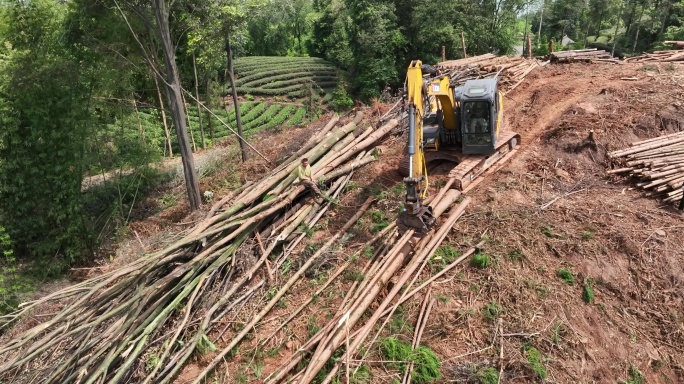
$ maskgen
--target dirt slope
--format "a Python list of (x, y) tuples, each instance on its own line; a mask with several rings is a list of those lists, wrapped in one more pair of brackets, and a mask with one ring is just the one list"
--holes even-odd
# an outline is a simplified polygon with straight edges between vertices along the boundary
[[(506, 96), (505, 113), (508, 126), (523, 136), (522, 148), (512, 161), (468, 193), (474, 200), (443, 245), (445, 250), (463, 251), (484, 239), (482, 253), (492, 260), (487, 268), (477, 269), (464, 262), (434, 284), (431, 295), (437, 299), (421, 342), (435, 351), (442, 361), (440, 382), (476, 382), (486, 366), (502, 374), (502, 383), (552, 382), (557, 383), (627, 382), (670, 383), (684, 382), (684, 227), (681, 213), (630, 190), (626, 180), (606, 177), (606, 151), (624, 147), (633, 140), (655, 136), (666, 130), (684, 130), (684, 119), (681, 108), (684, 68), (577, 64), (545, 67), (534, 71), (522, 85)], [(272, 312), (217, 372), (215, 380), (223, 383), (260, 382), (333, 315), (345, 293), (358, 277), (354, 273), (366, 260), (362, 255), (353, 268), (319, 296), (304, 312), (263, 347), (256, 344), (320, 287), (334, 267), (360, 249), (371, 230), (394, 219), (402, 203), (403, 185), (396, 171), (406, 137), (391, 137), (385, 144), (379, 160), (358, 171), (340, 205), (329, 213), (287, 267), (275, 272), (274, 280), (217, 328), (226, 330), (225, 341), (268, 301), (269, 289), (278, 285), (349, 217), (370, 193), (380, 198), (371, 216), (362, 220), (345, 246), (336, 248)], [(128, 254), (159, 247), (190, 227), (197, 217), (185, 216), (188, 208), (182, 203), (163, 213), (132, 223)], [(254, 144), (271, 159), (279, 159), (299, 146), (325, 122), (307, 128), (260, 134)], [(354, 383), (389, 383), (401, 376), (395, 363), (387, 362), (377, 345), (372, 345), (363, 361), (353, 360), (350, 365), (368, 367), (352, 378)], [(268, 164), (256, 158), (238, 170), (228, 168), (202, 184), (202, 189), (216, 191), (218, 197), (226, 186), (259, 178)], [(381, 335), (411, 339), (422, 296), (410, 299)], [(193, 360), (174, 382), (190, 383), (212, 355)], [(445, 165), (432, 170), (432, 195), (436, 192), (449, 168)], [(556, 275), (561, 268), (573, 274), (574, 283), (565, 283)], [(584, 286), (592, 288), (593, 303), (583, 301)], [(444, 260), (434, 259), (431, 272), (441, 270)]]
[[(493, 258), (494, 266), (484, 270), (463, 267), (455, 279), (440, 285), (439, 292), (446, 297), (431, 322), (433, 339), (429, 344), (445, 359), (443, 369), (451, 380), (467, 380), (474, 366), (494, 362), (501, 351), (492, 349), (457, 358), (453, 358), (489, 347), (497, 332), (498, 323), (484, 318), (481, 311), (494, 302), (502, 311), (504, 382), (527, 382), (540, 379), (540, 368), (532, 369), (530, 347), (538, 349), (548, 382), (566, 383), (611, 382), (638, 378), (637, 368), (649, 383), (684, 382), (682, 350), (684, 346), (682, 264), (684, 252), (681, 241), (682, 214), (625, 188), (621, 180), (608, 180), (603, 172), (607, 169), (606, 149), (622, 148), (628, 141), (657, 135), (663, 127), (658, 116), (673, 108), (681, 115), (676, 97), (683, 92), (672, 80), (680, 71), (650, 70), (637, 66), (572, 65), (538, 70), (526, 85), (510, 94), (507, 113), (511, 127), (523, 134), (525, 147), (510, 165), (484, 181), (471, 194), (475, 200), (449, 244), (461, 249), (485, 233), (487, 240), (482, 252)], [(575, 284), (564, 284), (556, 273), (562, 268), (574, 273)], [(582, 298), (584, 283), (593, 288), (595, 303), (587, 305)], [(595, 142), (586, 140), (593, 129)], [(620, 80), (626, 77), (637, 77), (637, 81)]]

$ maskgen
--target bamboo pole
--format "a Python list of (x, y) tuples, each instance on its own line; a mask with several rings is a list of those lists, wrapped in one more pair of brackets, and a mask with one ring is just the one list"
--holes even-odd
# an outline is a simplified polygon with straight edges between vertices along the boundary
[(265, 307), (256, 315), (252, 319), (236, 337), (220, 352), (214, 358), (209, 364), (197, 377), (192, 384), (200, 384), (204, 379), (225, 357), (252, 329), (271, 309), (280, 300), (287, 290), (293, 286), (320, 255), (332, 245), (345, 233), (352, 227), (371, 205), (376, 199), (371, 195), (353, 217), (350, 218), (340, 231), (330, 239), (312, 256), (307, 261), (287, 282), (273, 297)]

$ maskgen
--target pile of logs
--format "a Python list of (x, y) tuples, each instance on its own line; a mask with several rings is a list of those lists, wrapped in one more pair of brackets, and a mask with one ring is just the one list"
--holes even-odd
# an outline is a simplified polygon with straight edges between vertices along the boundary
[[(439, 62), (435, 67), (437, 71), (437, 77), (446, 75), (450, 76), (450, 84), (454, 87), (462, 86), (467, 80), (481, 79), (499, 77), (499, 89), (507, 93), (518, 87), (535, 68), (546, 66), (550, 62), (533, 59), (527, 59), (520, 57), (503, 56), (499, 57), (493, 54), (484, 54), (462, 59)], [(385, 121), (393, 118), (402, 119), (408, 116), (399, 99), (379, 121)], [(433, 75), (424, 74), (425, 82), (434, 80)], [(401, 124), (399, 131), (406, 129), (406, 124)]]
[(667, 50), (655, 51), (652, 53), (644, 53), (640, 55), (631, 57), (625, 59), (625, 62), (634, 63), (664, 62), (684, 62), (684, 41), (665, 41), (664, 44), (671, 45), (675, 48), (672, 50)]
[(500, 76), (499, 86), (506, 91), (510, 91), (518, 86), (531, 71), (536, 68), (546, 66), (548, 62), (509, 56), (498, 57), (492, 54), (487, 54), (476, 56), (463, 59), (446, 61), (438, 63), (436, 68), (440, 70), (442, 74), (449, 74), (453, 86), (461, 86), (466, 80), (489, 78)]
[(587, 49), (573, 50), (554, 52), (544, 57), (552, 63), (557, 64), (579, 62), (590, 62), (607, 63), (620, 64), (620, 61), (612, 57), (611, 53), (604, 50), (598, 50), (595, 48), (591, 49)]
[(632, 63), (641, 63), (664, 62), (684, 62), (684, 50), (666, 50), (662, 51), (655, 51), (652, 53), (644, 53), (638, 56), (628, 57), (630, 58), (625, 58), (625, 62)]
[(648, 195), (662, 198), (665, 203), (678, 202), (682, 197), (682, 185), (684, 181), (684, 132), (676, 133), (633, 143), (629, 148), (609, 153), (609, 157), (621, 167), (607, 172), (611, 174), (624, 174), (629, 175), (637, 179), (636, 187), (649, 191)]
[(668, 45), (672, 45), (675, 49), (684, 49), (684, 41), (664, 41), (664, 44)]

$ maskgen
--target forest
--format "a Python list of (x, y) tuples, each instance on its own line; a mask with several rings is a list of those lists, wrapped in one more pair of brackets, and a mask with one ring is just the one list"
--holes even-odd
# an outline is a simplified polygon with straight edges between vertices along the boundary
[[(546, 54), (551, 40), (558, 50), (594, 47), (625, 56), (663, 49), (662, 40), (684, 40), (684, 0), (461, 0), (457, 1), (357, 0), (1, 0), (0, 7), (0, 250), (3, 254), (0, 311), (13, 307), (8, 290), (22, 290), (20, 280), (11, 278), (18, 265), (30, 263), (41, 279), (58, 276), (70, 267), (96, 258), (102, 244), (121, 235), (138, 211), (141, 199), (172, 178), (154, 165), (179, 154), (183, 157), (183, 178), (192, 210), (202, 204), (192, 152), (209, 148), (235, 135), (225, 124), (249, 131), (266, 125), (294, 125), (310, 121), (328, 109), (342, 110), (380, 98), (384, 89), (401, 90), (408, 61), (418, 58), (431, 65), (441, 60), (443, 46), (448, 60), (485, 53), (512, 55), (523, 51), (527, 34), (531, 34), (534, 54)], [(258, 71), (250, 73), (248, 67), (274, 72), (282, 68), (306, 69), (309, 77), (303, 80), (282, 73), (278, 78), (282, 88), (264, 86)], [(273, 105), (261, 101), (267, 96), (295, 102), (296, 106)], [(226, 161), (236, 164), (251, 155), (245, 148)], [(85, 179), (101, 175), (103, 183), (84, 189)], [(273, 59), (248, 61), (254, 56), (279, 56)]]

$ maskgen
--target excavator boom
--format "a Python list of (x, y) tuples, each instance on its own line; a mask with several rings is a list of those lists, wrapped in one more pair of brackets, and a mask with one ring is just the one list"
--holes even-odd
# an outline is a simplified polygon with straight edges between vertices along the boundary
[(427, 233), (436, 220), (432, 212), (432, 208), (423, 204), (422, 200), (427, 192), (427, 181), (425, 155), (422, 147), (423, 135), (423, 117), (424, 111), (423, 100), (421, 60), (411, 61), (408, 71), (408, 103), (409, 125), (407, 153), (408, 157), (408, 175), (403, 179), (406, 187), (405, 205), (404, 210), (399, 214), (398, 225), (402, 230), (413, 229), (417, 232), (423, 234)]

